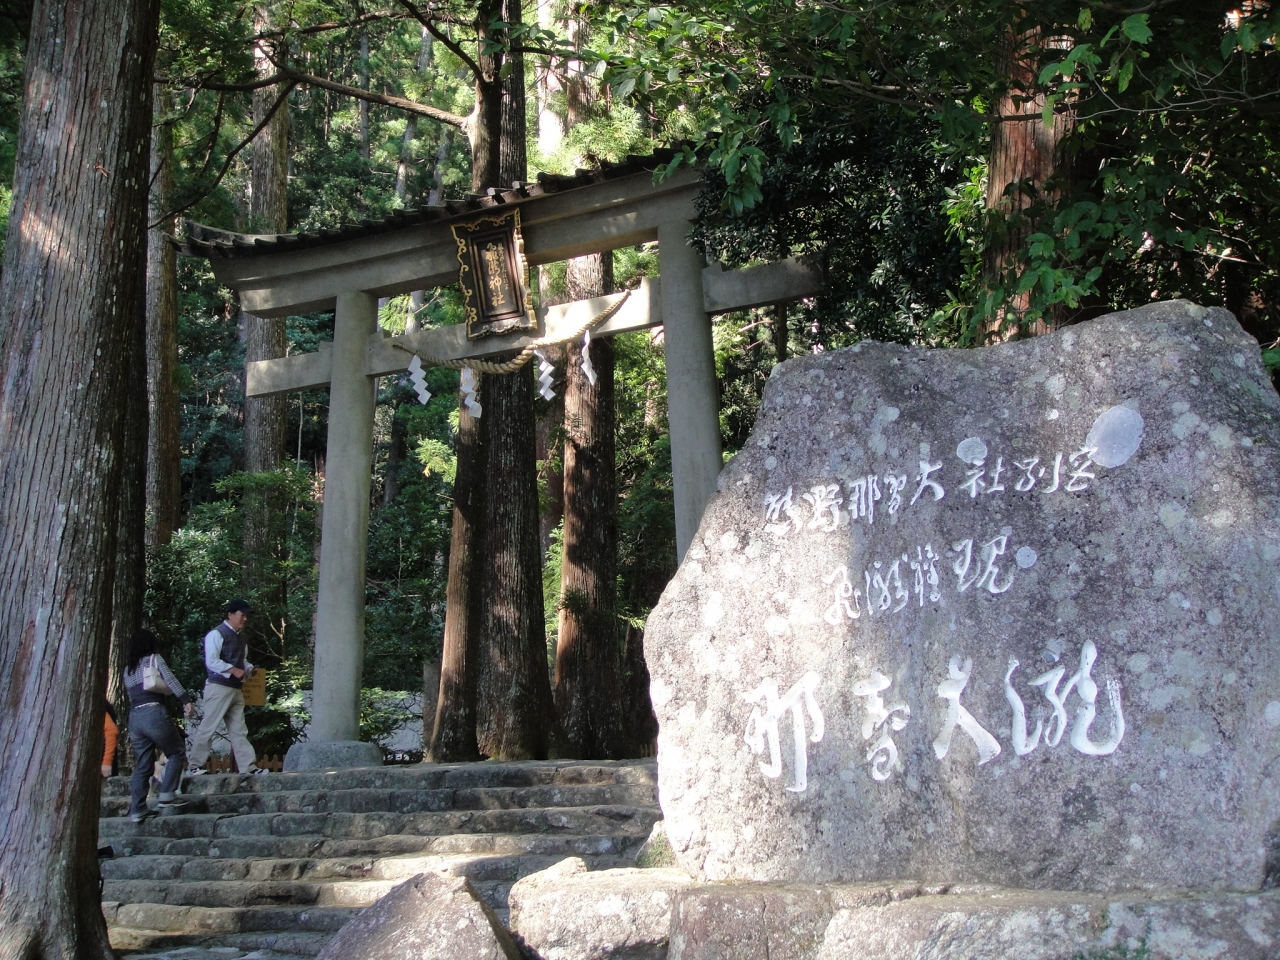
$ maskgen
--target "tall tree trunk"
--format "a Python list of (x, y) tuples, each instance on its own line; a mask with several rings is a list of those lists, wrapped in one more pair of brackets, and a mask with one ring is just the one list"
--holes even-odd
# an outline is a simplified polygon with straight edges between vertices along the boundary
[(788, 325), (788, 310), (786, 304), (776, 304), (769, 308), (772, 315), (771, 329), (772, 335), (772, 344), (775, 356), (775, 363), (783, 363), (788, 357), (789, 330)]
[[(436, 762), (468, 761), (478, 757), (476, 718), (478, 663), (481, 648), (478, 608), (478, 583), (482, 567), (480, 560), (483, 538), (485, 483), (484, 438), (481, 420), (468, 415), (460, 393), (450, 554), (446, 593), (446, 609), (437, 710), (428, 758)], [(482, 73), (475, 77), (475, 109), (467, 129), (472, 151), (472, 193), (477, 193), (497, 177), (500, 124), (501, 87), (497, 79), (501, 64), (496, 54), (484, 52), (489, 23), (500, 13), (496, 0), (484, 0), (477, 9), (476, 24), (480, 50), (477, 61)]]
[[(148, 442), (148, 405), (146, 368), (132, 363), (127, 367), (124, 388), (124, 424), (120, 455), (127, 466), (122, 472), (119, 500), (116, 556), (106, 694), (121, 722), (126, 717), (127, 700), (123, 679), (129, 636), (142, 625), (146, 562), (146, 494)], [(132, 356), (145, 356), (147, 331), (145, 312), (149, 293), (145, 284), (139, 284), (138, 290), (140, 322), (134, 324)]]
[[(555, 671), (555, 704), (574, 756), (590, 759), (618, 758), (626, 754), (623, 724), (623, 691), (620, 681), (621, 652), (616, 593), (617, 567), (617, 504), (615, 467), (614, 350), (612, 339), (602, 338), (592, 341), (588, 352), (597, 378), (593, 386), (582, 369), (583, 353), (580, 341), (569, 345), (565, 379), (564, 524), (561, 601)], [(570, 299), (578, 300), (612, 291), (612, 254), (598, 254), (570, 261), (568, 271)]]
[[(358, 102), (360, 149), (360, 156), (368, 163), (370, 157), (370, 135), (369, 102), (361, 98)], [(370, 81), (369, 68), (369, 40), (367, 30), (362, 30), (360, 34), (359, 69), (358, 85), (361, 89), (368, 90)]]
[[(1001, 72), (1007, 79), (1008, 89), (996, 104), (996, 115), (1002, 118), (993, 124), (986, 198), (988, 221), (984, 271), (987, 288), (1008, 290), (1007, 307), (989, 324), (986, 332), (989, 339), (1004, 339), (1019, 332), (1020, 321), (1030, 304), (1030, 293), (1014, 293), (1018, 277), (1018, 257), (1029, 235), (1037, 229), (1031, 207), (1041, 203), (1052, 204), (1062, 193), (1066, 171), (1060, 146), (1073, 127), (1073, 113), (1057, 112), (1049, 126), (1043, 123), (1044, 94), (1036, 89), (1042, 39), (1038, 31), (1019, 34), (1011, 31), (1006, 37), (999, 54)], [(1049, 331), (1066, 318), (1060, 309), (1035, 322), (1025, 333), (1041, 334)]]
[[(527, 364), (514, 374), (485, 376), (482, 396), (487, 453), (483, 564), (479, 580), (483, 597), (477, 704), (477, 738), (483, 754), (502, 759), (544, 758), (564, 750), (563, 737), (556, 722), (548, 671), (539, 549), (532, 364)], [(498, 185), (504, 187), (526, 178), (524, 71), (522, 57), (516, 53), (501, 86)], [(519, 25), (521, 13), (519, 0), (502, 0), (501, 17), (506, 24)]]
[[(287, 193), (289, 118), (287, 103), (280, 106), (252, 144), (250, 171), (250, 228), (258, 232), (281, 233), (287, 229)], [(253, 474), (279, 470), (283, 462), (287, 414), (287, 395), (279, 394), (274, 396), (245, 398), (244, 471)], [(245, 566), (242, 574), (247, 592), (253, 592), (264, 583), (268, 559), (273, 549), (274, 512), (279, 509), (273, 497), (250, 493), (245, 499)], [(246, 363), (285, 356), (286, 346), (284, 320), (263, 318), (241, 311)], [(260, 123), (282, 93), (279, 87), (267, 87), (253, 92), (253, 119)], [(254, 54), (259, 76), (271, 76), (274, 66), (260, 47)], [(260, 30), (272, 25), (261, 6), (255, 21)], [(261, 612), (272, 622), (281, 616), (282, 612), (269, 607)]]
[(157, 0), (83, 0), (75, 5), (37, 0), (32, 11), (10, 221), (0, 286), (0, 535), (0, 683), (6, 706), (0, 713), (0, 955), (17, 960), (112, 958), (99, 901), (96, 842), (105, 679), (122, 471), (145, 469), (141, 459), (129, 464), (121, 454), (129, 367), (136, 362), (146, 222), (152, 67), (158, 27)]
[(443, 200), (444, 185), (443, 180), (450, 150), (452, 146), (454, 134), (454, 128), (450, 127), (443, 130), (440, 142), (437, 148), (433, 174), (433, 181), (427, 200), (427, 205), (431, 206), (440, 205)]
[(173, 191), (173, 135), (168, 116), (170, 102), (157, 84), (151, 154), (152, 183), (150, 197), (149, 222), (156, 225), (148, 231), (146, 289), (146, 356), (148, 423), (147, 440), (146, 507), (149, 520), (145, 537), (149, 547), (168, 544), (181, 519), (181, 468), (179, 402), (176, 375), (178, 361), (176, 251), (165, 239), (165, 233), (173, 234), (174, 218), (165, 216), (170, 210)]
[(481, 422), (468, 414), (460, 396), (454, 491), (454, 505), (446, 596), (446, 615), (443, 635), (438, 695), (433, 729), (426, 758), (434, 762), (458, 762), (474, 760), (480, 757), (476, 736), (476, 658), (479, 652), (477, 635), (479, 591), (474, 588), (479, 565), (476, 561), (477, 548), (481, 542), (484, 497)]
[[(417, 137), (418, 116), (415, 114), (408, 117), (402, 141), (400, 160), (398, 165), (395, 189), (397, 199), (404, 205), (408, 195), (408, 182), (413, 160), (413, 142)], [(433, 50), (433, 42), (431, 33), (424, 27), (421, 32), (421, 44), (417, 66), (417, 70), (420, 77), (426, 78), (432, 60)]]

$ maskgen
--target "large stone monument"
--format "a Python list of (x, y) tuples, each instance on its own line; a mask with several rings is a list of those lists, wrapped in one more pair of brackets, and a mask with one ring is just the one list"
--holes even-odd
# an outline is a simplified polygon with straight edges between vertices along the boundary
[(1175, 301), (1110, 316), (1044, 337), (973, 351), (933, 351), (875, 344), (790, 361), (774, 371), (750, 442), (726, 468), (684, 563), (648, 622), (646, 647), (659, 722), (660, 795), (671, 843), (685, 869), (706, 880), (975, 882), (1034, 889), (1256, 891), (1280, 875), (1280, 400), (1261, 367), (1257, 345), (1226, 312)]

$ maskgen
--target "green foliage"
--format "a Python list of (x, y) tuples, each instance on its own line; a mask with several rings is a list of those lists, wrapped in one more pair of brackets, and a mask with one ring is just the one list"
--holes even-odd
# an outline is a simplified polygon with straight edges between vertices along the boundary
[(374, 743), (385, 749), (392, 737), (412, 720), (414, 715), (408, 708), (407, 701), (413, 695), (407, 691), (392, 691), (374, 687), (361, 689), (360, 736), (361, 741)]
[(563, 531), (563, 519), (551, 533), (549, 547), (543, 560), (542, 575), (544, 622), (544, 630), (547, 640), (547, 657), (549, 670), (554, 667), (557, 646), (562, 586)]
[[(770, 173), (797, 147), (816, 137), (841, 138), (885, 122), (901, 128), (926, 120), (939, 158), (948, 158), (953, 180), (941, 185), (965, 195), (989, 149), (993, 108), (1015, 80), (1003, 72), (1011, 37), (1038, 73), (1016, 93), (1043, 101), (1043, 121), (1066, 113), (1069, 127), (1058, 174), (1040, 183), (1014, 183), (1009, 194), (1030, 198), (1006, 218), (987, 214), (986, 202), (946, 203), (965, 272), (956, 277), (954, 252), (945, 258), (950, 297), (898, 298), (913, 307), (892, 309), (884, 296), (860, 306), (857, 317), (895, 318), (895, 339), (922, 334), (928, 343), (970, 342), (1012, 312), (1023, 327), (1043, 317), (1081, 316), (1160, 298), (1184, 296), (1254, 314), (1255, 332), (1269, 340), (1279, 331), (1280, 256), (1270, 224), (1280, 211), (1274, 185), (1279, 9), (1255, 4), (1227, 14), (1220, 7), (1172, 3), (1118, 13), (1106, 0), (880, 4), (712, 0), (696, 7), (621, 4), (588, 8), (612, 27), (595, 52), (616, 95), (659, 117), (697, 115), (689, 145), (671, 167), (702, 157), (724, 182), (715, 200), (730, 220), (768, 201)], [(1002, 276), (982, 256), (1011, 235), (1022, 247)], [(878, 163), (889, 165), (902, 147), (879, 153)], [(1249, 307), (1250, 291), (1265, 308)], [(910, 279), (898, 292), (920, 289)]]

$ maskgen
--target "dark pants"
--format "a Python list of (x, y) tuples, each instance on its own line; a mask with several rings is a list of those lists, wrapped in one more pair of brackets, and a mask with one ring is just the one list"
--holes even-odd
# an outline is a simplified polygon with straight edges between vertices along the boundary
[(166, 755), (167, 761), (160, 789), (160, 800), (170, 800), (176, 796), (185, 764), (184, 740), (161, 704), (145, 704), (131, 710), (129, 717), (129, 736), (134, 755), (134, 768), (131, 781), (131, 795), (130, 816), (145, 812), (151, 777), (154, 770), (157, 749)]

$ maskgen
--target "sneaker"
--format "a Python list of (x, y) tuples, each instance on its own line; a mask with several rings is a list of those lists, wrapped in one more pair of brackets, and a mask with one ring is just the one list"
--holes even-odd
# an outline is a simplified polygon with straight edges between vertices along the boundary
[(140, 824), (147, 820), (158, 816), (157, 810), (147, 809), (142, 812), (137, 814), (130, 814), (130, 821), (135, 824)]
[(180, 797), (176, 797), (167, 800), (163, 799), (159, 800), (157, 806), (162, 811), (172, 811), (179, 812), (188, 806), (188, 801)]
[(194, 766), (189, 766), (186, 770), (186, 776), (191, 777), (203, 775), (207, 774), (208, 772), (207, 768), (202, 766), (198, 767)]
[(264, 775), (270, 772), (267, 769), (258, 767), (255, 765), (251, 765), (246, 772), (247, 775), (256, 776)]

